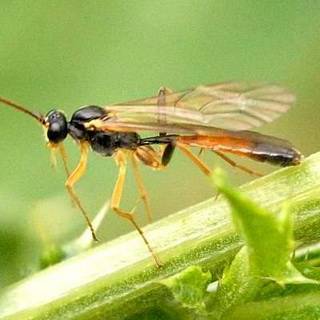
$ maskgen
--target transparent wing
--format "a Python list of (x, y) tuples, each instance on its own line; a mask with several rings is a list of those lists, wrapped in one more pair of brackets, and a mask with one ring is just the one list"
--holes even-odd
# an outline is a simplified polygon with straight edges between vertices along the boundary
[(103, 121), (106, 127), (122, 130), (136, 131), (141, 130), (171, 132), (186, 132), (213, 131), (217, 128), (236, 131), (250, 129), (272, 121), (288, 110), (295, 100), (294, 95), (287, 90), (279, 86), (267, 84), (234, 82), (225, 83), (203, 86), (179, 92), (169, 93), (162, 97), (158, 96), (104, 107), (109, 111), (109, 115)]

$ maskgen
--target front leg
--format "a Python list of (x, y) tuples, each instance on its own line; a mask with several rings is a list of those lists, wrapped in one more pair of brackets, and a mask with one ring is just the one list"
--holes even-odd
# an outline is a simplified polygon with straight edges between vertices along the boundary
[(98, 241), (93, 227), (88, 215), (83, 207), (79, 198), (75, 192), (74, 190), (74, 186), (79, 179), (84, 175), (87, 165), (88, 154), (89, 150), (89, 144), (86, 142), (80, 142), (80, 159), (79, 163), (76, 168), (69, 176), (65, 183), (65, 186), (72, 200), (77, 206), (80, 210), (83, 215), (95, 241)]

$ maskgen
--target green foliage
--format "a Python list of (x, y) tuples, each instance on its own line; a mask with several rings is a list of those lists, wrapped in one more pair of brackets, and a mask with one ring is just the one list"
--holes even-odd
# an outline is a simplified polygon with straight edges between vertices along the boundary
[(66, 259), (66, 255), (63, 249), (60, 247), (53, 245), (49, 246), (47, 246), (40, 257), (39, 261), (40, 269), (44, 269), (50, 266), (60, 262), (65, 259)]
[(205, 309), (204, 296), (205, 298), (206, 289), (211, 279), (211, 275), (209, 271), (205, 272), (198, 266), (191, 266), (176, 275), (163, 280), (162, 279), (161, 283), (167, 286), (171, 291), (175, 299), (182, 304), (183, 307), (188, 308), (195, 309), (199, 313), (204, 313)]
[(295, 294), (288, 296), (272, 298), (262, 301), (252, 302), (238, 306), (229, 313), (225, 315), (225, 319), (236, 320), (246, 320), (250, 319), (259, 320), (284, 320), (288, 319), (293, 320), (315, 320), (319, 319), (320, 311), (320, 290), (318, 289), (307, 293), (299, 294)]
[[(315, 154), (297, 167), (280, 170), (271, 175), (255, 181), (239, 190), (229, 185), (221, 175), (215, 176), (215, 183), (230, 205), (223, 200), (206, 202), (166, 218), (145, 228), (146, 235), (165, 264), (161, 269), (156, 268), (141, 240), (136, 233), (129, 234), (114, 241), (89, 250), (43, 271), (3, 291), (0, 297), (0, 320), (16, 319), (53, 320), (64, 318), (73, 319), (106, 319), (110, 320), (163, 319), (177, 320), (206, 319), (283, 319), (285, 315), (290, 315), (290, 319), (316, 319), (319, 315), (319, 245), (314, 243), (319, 238), (320, 210), (319, 202), (320, 180), (320, 154)], [(293, 233), (297, 237), (300, 248), (294, 255)], [(240, 236), (236, 233), (230, 218), (230, 212)], [(209, 280), (216, 281), (206, 289)]]
[[(225, 270), (214, 298), (215, 318), (230, 319), (230, 311), (248, 302), (254, 301), (261, 292), (267, 286), (272, 286), (274, 282), (282, 287), (287, 284), (318, 284), (316, 280), (319, 273), (315, 278), (316, 272), (307, 272), (308, 277), (315, 277), (314, 280), (309, 279), (296, 269), (291, 261), (294, 250), (293, 227), (293, 217), (288, 205), (284, 204), (284, 210), (280, 211), (277, 215), (259, 206), (253, 202), (246, 196), (228, 185), (221, 172), (217, 171), (214, 177), (214, 181), (221, 193), (226, 196), (231, 206), (233, 219), (241, 235), (245, 240), (245, 245), (236, 256), (229, 267)], [(305, 309), (297, 311), (289, 310), (297, 316), (305, 317)], [(296, 290), (292, 290), (290, 294), (293, 295), (301, 289), (296, 286)], [(264, 296), (268, 300), (274, 298), (269, 290), (270, 295)], [(313, 316), (320, 316), (319, 311), (315, 310)], [(304, 294), (308, 294), (315, 289), (312, 285), (309, 291)], [(233, 311), (233, 317), (237, 319), (237, 312)], [(310, 269), (299, 268), (302, 272)], [(216, 313), (220, 313), (219, 317)]]

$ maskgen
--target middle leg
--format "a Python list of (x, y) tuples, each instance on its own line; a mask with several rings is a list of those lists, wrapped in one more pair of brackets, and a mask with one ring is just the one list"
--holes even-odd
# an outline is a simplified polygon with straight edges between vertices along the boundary
[(144, 203), (145, 209), (146, 210), (149, 223), (152, 222), (152, 214), (148, 196), (148, 194), (143, 183), (139, 168), (138, 159), (144, 163), (149, 166), (153, 167), (155, 169), (159, 169), (163, 168), (168, 165), (172, 157), (173, 153), (175, 149), (175, 145), (170, 143), (163, 147), (161, 151), (156, 151), (152, 148), (138, 148), (131, 157), (132, 164), (133, 168), (133, 171), (138, 188), (141, 197)]
[(131, 159), (133, 170), (134, 175), (140, 196), (144, 204), (145, 209), (147, 214), (148, 222), (151, 223), (152, 221), (152, 212), (149, 199), (148, 194), (144, 185), (141, 174), (139, 168), (138, 162), (134, 155), (133, 156), (132, 154)]
[(127, 166), (126, 155), (122, 151), (118, 151), (116, 155), (116, 161), (118, 165), (119, 169), (118, 179), (117, 179), (112, 196), (111, 201), (111, 207), (116, 214), (121, 217), (129, 221), (135, 228), (142, 238), (153, 258), (157, 266), (160, 267), (162, 264), (150, 245), (142, 230), (139, 226), (134, 217), (134, 213), (126, 211), (120, 208), (120, 204), (123, 192), (124, 185), (125, 181)]

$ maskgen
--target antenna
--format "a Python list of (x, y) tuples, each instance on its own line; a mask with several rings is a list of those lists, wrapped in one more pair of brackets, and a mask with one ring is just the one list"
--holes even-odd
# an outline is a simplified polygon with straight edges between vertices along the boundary
[(4, 103), (4, 104), (14, 108), (17, 110), (29, 115), (35, 119), (43, 125), (45, 124), (45, 120), (43, 116), (39, 113), (38, 114), (33, 112), (18, 104), (6, 98), (0, 96), (0, 102)]

